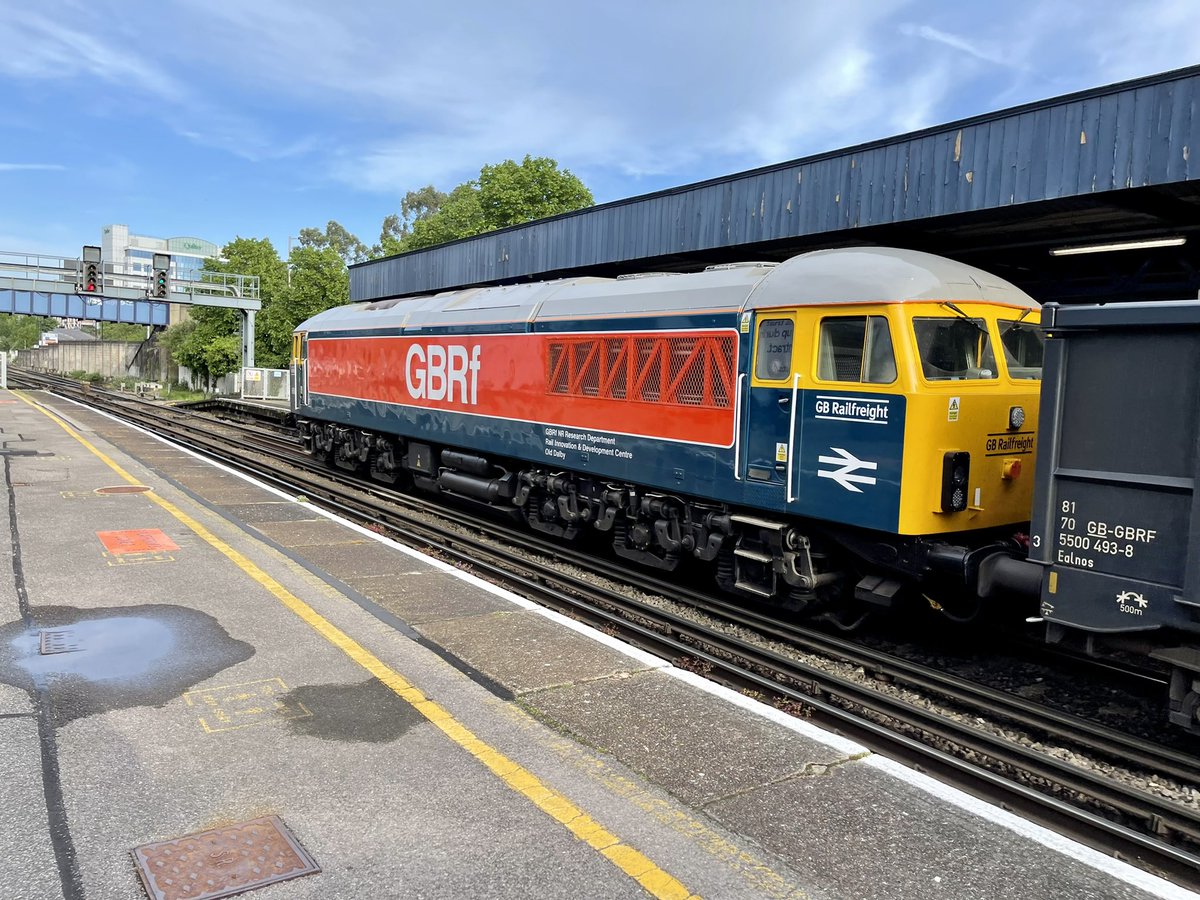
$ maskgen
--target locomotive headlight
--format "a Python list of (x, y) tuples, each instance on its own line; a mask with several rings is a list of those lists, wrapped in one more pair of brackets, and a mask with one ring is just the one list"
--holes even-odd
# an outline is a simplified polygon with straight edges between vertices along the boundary
[(944, 454), (942, 471), (941, 492), (941, 511), (946, 512), (957, 512), (967, 509), (970, 462), (970, 453), (959, 451), (952, 451)]
[(1022, 406), (1012, 406), (1009, 411), (1009, 428), (1012, 430), (1017, 430), (1021, 428), (1025, 421), (1025, 412)]

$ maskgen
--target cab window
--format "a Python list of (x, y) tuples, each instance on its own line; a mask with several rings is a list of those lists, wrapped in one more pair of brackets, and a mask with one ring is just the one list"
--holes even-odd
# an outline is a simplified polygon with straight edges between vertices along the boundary
[(817, 366), (818, 377), (823, 380), (883, 384), (895, 382), (897, 375), (895, 357), (887, 318), (881, 316), (828, 317), (821, 322)]
[(1007, 367), (1010, 377), (1014, 379), (1039, 379), (1042, 373), (1044, 350), (1044, 342), (1040, 326), (1019, 320), (1000, 320), (998, 324)]
[(934, 381), (974, 379), (997, 379), (997, 367), (987, 326), (983, 318), (957, 317), (914, 318), (913, 323), (923, 374), (926, 380)]
[(755, 377), (761, 380), (783, 380), (790, 377), (792, 368), (791, 364), (794, 333), (794, 321), (789, 318), (769, 318), (761, 321), (758, 329), (757, 352), (755, 366)]

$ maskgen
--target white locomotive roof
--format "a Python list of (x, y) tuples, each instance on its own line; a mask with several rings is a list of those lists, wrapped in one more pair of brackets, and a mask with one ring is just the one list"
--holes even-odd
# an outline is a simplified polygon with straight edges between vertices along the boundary
[(807, 305), (943, 300), (992, 302), (1036, 308), (1039, 304), (1015, 286), (978, 268), (923, 252), (891, 248), (863, 247), (808, 252), (781, 263), (743, 263), (710, 267), (702, 272), (683, 274), (656, 273), (612, 279), (591, 277), (444, 292), (438, 294), (340, 306), (321, 313), (298, 326), (298, 331), (438, 327), (588, 319), (600, 317), (719, 312)]
[(749, 298), (746, 308), (764, 308), (795, 305), (818, 305), (844, 303), (925, 301), (981, 301), (1036, 308), (1041, 305), (1016, 286), (979, 268), (921, 251), (875, 247), (859, 247), (815, 251), (796, 256), (780, 264)]

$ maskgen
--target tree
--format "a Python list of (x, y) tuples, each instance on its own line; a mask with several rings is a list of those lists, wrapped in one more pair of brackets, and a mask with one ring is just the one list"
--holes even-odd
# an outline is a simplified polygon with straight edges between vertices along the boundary
[[(291, 290), (288, 284), (288, 266), (278, 255), (270, 240), (238, 237), (224, 246), (221, 260), (205, 259), (204, 269), (208, 271), (258, 276), (262, 309), (256, 316), (255, 358), (258, 364), (268, 366), (286, 365), (288, 354), (286, 347), (281, 353), (268, 336), (273, 307), (277, 304), (286, 309)], [(235, 310), (206, 307), (197, 307), (192, 310), (192, 316), (202, 327), (193, 339), (210, 341), (220, 337), (236, 337), (240, 348), (241, 315)], [(209, 370), (213, 378), (227, 373)], [(211, 360), (205, 356), (205, 366)]]
[(204, 369), (211, 377), (216, 378), (238, 370), (242, 364), (242, 351), (240, 338), (226, 335), (215, 338), (207, 343), (204, 349), (203, 357)]
[(52, 330), (58, 326), (54, 320), (37, 316), (6, 314), (0, 314), (0, 351), (9, 351), (26, 349), (37, 345), (43, 332)]
[(403, 243), (403, 250), (409, 250), (431, 246), (493, 230), (495, 226), (489, 226), (485, 220), (477, 182), (468, 182), (455, 187), (437, 213), (414, 222), (412, 230)]
[[(519, 164), (511, 160), (481, 168), (479, 179), (462, 183), (447, 195), (430, 198), (438, 200), (437, 204), (413, 205), (411, 217), (402, 205), (402, 218), (397, 222), (392, 216), (385, 220), (381, 244), (389, 252), (399, 252), (421, 248), (593, 205), (595, 199), (581, 180), (567, 170), (559, 170), (557, 162), (549, 158), (528, 156)], [(416, 201), (431, 187), (405, 196)]]
[[(238, 238), (223, 247), (221, 260), (205, 260), (205, 271), (258, 275), (262, 308), (256, 317), (255, 362), (262, 367), (286, 368), (290, 361), (293, 329), (301, 322), (320, 311), (349, 301), (349, 280), (345, 260), (360, 253), (363, 244), (333, 220), (324, 231), (317, 228), (300, 229), (301, 245), (292, 249), (288, 264), (281, 260), (269, 240)], [(236, 370), (241, 364), (241, 317), (238, 311), (213, 307), (194, 307), (188, 329), (176, 325), (162, 337), (176, 361), (206, 378), (214, 378)]]
[(447, 199), (447, 195), (430, 184), (418, 190), (409, 191), (402, 200), (400, 214), (391, 214), (384, 219), (381, 231), (380, 245), (372, 249), (375, 256), (392, 255), (403, 251), (405, 238), (410, 234), (415, 223), (429, 218), (437, 214)]
[(277, 297), (260, 318), (257, 345), (261, 354), (260, 364), (281, 368), (286, 367), (290, 360), (292, 333), (298, 324), (319, 312), (349, 301), (349, 274), (342, 257), (334, 247), (300, 247), (293, 249), (291, 256), (292, 272), (292, 285), (285, 299)]
[(479, 177), (479, 200), (487, 229), (502, 228), (594, 205), (594, 198), (583, 182), (567, 170), (559, 171), (555, 161), (545, 157), (532, 158), (528, 154), (520, 165), (509, 159), (495, 166), (484, 166)]
[(101, 340), (112, 341), (140, 342), (146, 339), (146, 326), (129, 323), (99, 322), (98, 336)]
[(318, 228), (309, 227), (299, 229), (299, 241), (301, 247), (316, 250), (333, 249), (346, 265), (364, 261), (369, 258), (369, 251), (366, 245), (336, 221), (330, 219), (324, 231)]
[(224, 246), (220, 260), (205, 259), (204, 270), (209, 271), (259, 276), (260, 298), (265, 308), (278, 297), (286, 294), (288, 278), (287, 265), (279, 256), (270, 240), (266, 238), (258, 239), (238, 237)]

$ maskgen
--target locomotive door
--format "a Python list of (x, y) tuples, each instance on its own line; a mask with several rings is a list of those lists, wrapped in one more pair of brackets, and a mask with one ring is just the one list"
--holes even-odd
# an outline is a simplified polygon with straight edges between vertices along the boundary
[(749, 375), (750, 386), (743, 398), (746, 408), (742, 434), (744, 451), (741, 456), (738, 476), (749, 483), (778, 488), (780, 502), (784, 501), (791, 459), (791, 437), (795, 424), (795, 406), (799, 376), (795, 371), (793, 361), (796, 326), (796, 314), (789, 311), (770, 311), (760, 314), (755, 324), (754, 343)]
[(296, 407), (307, 405), (308, 399), (307, 364), (307, 333), (293, 334), (293, 358), (292, 363), (293, 391), (292, 395), (295, 399)]

